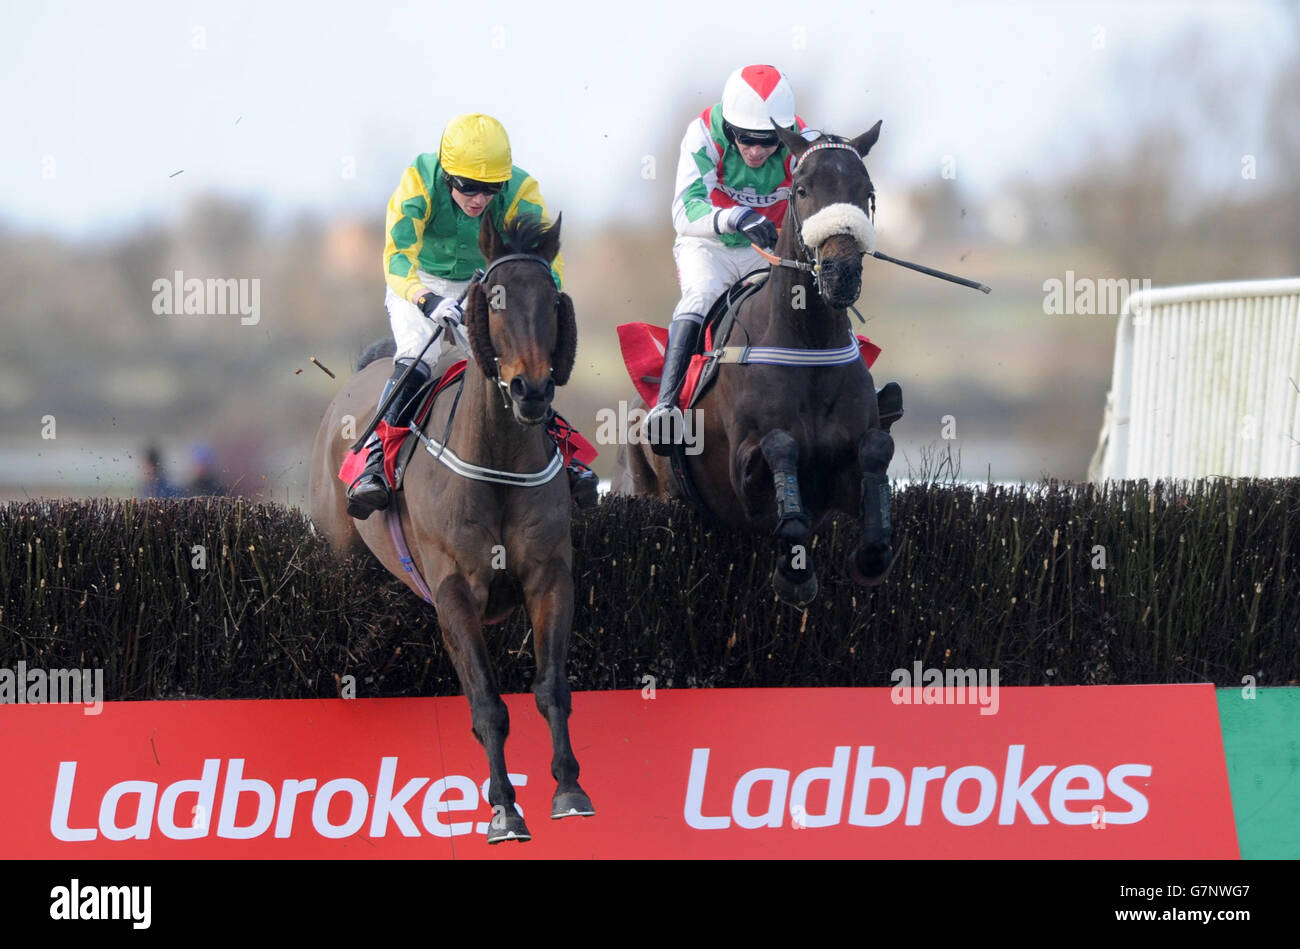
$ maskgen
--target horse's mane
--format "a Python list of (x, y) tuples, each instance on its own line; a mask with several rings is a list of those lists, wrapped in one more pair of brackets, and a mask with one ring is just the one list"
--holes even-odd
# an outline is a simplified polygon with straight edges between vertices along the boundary
[(539, 215), (527, 213), (517, 215), (500, 230), (500, 236), (505, 246), (506, 253), (515, 254), (535, 253), (549, 233), (550, 228), (544, 223)]

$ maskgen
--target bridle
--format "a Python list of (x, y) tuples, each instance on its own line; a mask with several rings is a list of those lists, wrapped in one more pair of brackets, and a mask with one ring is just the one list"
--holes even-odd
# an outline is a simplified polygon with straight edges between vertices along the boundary
[[(755, 250), (774, 266), (780, 266), (811, 273), (818, 293), (822, 293), (821, 247), (810, 250), (802, 238), (802, 225), (797, 206), (797, 189), (796, 180), (799, 168), (811, 153), (822, 150), (841, 149), (852, 151), (857, 157), (858, 151), (851, 143), (828, 141), (813, 143), (798, 156), (793, 157), (791, 167), (791, 190), (789, 205), (798, 251), (797, 259), (791, 260), (779, 257), (755, 246)], [(868, 216), (874, 227), (875, 193), (874, 189), (868, 194)]]
[[(475, 465), (457, 456), (448, 446), (448, 440), (464, 383), (462, 375), (447, 421), (442, 440), (435, 440), (417, 427), (413, 420), (410, 425), (430, 455), (461, 477), (473, 480), (515, 487), (536, 487), (549, 483), (564, 467), (563, 457), (557, 444), (548, 464), (537, 472), (521, 474)], [(495, 258), (485, 269), (476, 273), (469, 283), (487, 287), (491, 272), (500, 264), (512, 261), (529, 260), (539, 263), (550, 273), (551, 262), (537, 254), (516, 253)], [(508, 385), (501, 379), (499, 357), (494, 357), (497, 371), (493, 380), (503, 394), (503, 408), (510, 407)], [(474, 359), (473, 348), (463, 342), (457, 333), (457, 343), (470, 359)]]
[[(514, 261), (533, 261), (543, 266), (549, 275), (551, 268), (551, 262), (540, 255), (528, 253), (513, 253), (496, 258), (489, 263), (486, 269), (476, 276), (472, 282), (477, 282), (486, 289), (489, 285), (488, 281), (493, 269), (504, 263)], [(507, 383), (501, 377), (499, 357), (494, 357), (496, 368), (493, 380), (501, 392), (503, 399), (503, 408), (508, 408), (510, 404), (509, 388)], [(470, 357), (474, 358), (471, 351)]]

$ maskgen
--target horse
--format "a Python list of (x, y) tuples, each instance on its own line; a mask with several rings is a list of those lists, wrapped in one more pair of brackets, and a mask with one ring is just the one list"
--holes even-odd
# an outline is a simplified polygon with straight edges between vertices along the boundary
[[(485, 750), (490, 770), (488, 844), (532, 838), (518, 810), (503, 751), (510, 724), (484, 639), (484, 626), (504, 619), (523, 603), (533, 626), (537, 669), (533, 688), (537, 709), (550, 725), (553, 775), (557, 783), (551, 818), (594, 815), (591, 800), (578, 783), (579, 769), (567, 730), (572, 701), (565, 669), (574, 608), (573, 601), (570, 488), (555, 445), (543, 424), (550, 416), (555, 389), (568, 381), (575, 359), (577, 334), (572, 299), (555, 286), (550, 270), (560, 246), (560, 217), (549, 228), (534, 216), (520, 215), (499, 231), (484, 214), (478, 244), (487, 264), (483, 276), (470, 284), (465, 301), (465, 329), (471, 356), (458, 397), (439, 396), (422, 426), (425, 432), (444, 436), (440, 459), (413, 457), (395, 501), (414, 565), (426, 580), (446, 648), (471, 707), (473, 733)], [(311, 519), (338, 555), (371, 551), (391, 573), (419, 592), (391, 540), (384, 516), (357, 521), (347, 514), (345, 486), (337, 474), (349, 446), (342, 436), (345, 419), (372, 416), (391, 366), (371, 346), (325, 413), (315, 439), (311, 475)], [(509, 480), (534, 472), (527, 485), (478, 479), (485, 470)]]
[(887, 470), (895, 447), (882, 419), (871, 373), (858, 354), (847, 311), (860, 294), (863, 256), (875, 243), (870, 217), (875, 193), (864, 159), (879, 137), (879, 123), (853, 140), (829, 134), (809, 141), (789, 129), (776, 128), (780, 140), (794, 156), (791, 192), (766, 285), (739, 304), (730, 338), (752, 348), (738, 361), (721, 360), (713, 387), (698, 401), (700, 437), (696, 452), (678, 454), (684, 477), (674, 477), (671, 458), (658, 455), (635, 434), (621, 444), (610, 489), (617, 494), (694, 497), (707, 515), (731, 527), (773, 533), (784, 542), (773, 579), (776, 593), (800, 609), (815, 598), (818, 581), (805, 541), (832, 509), (860, 516), (862, 538), (849, 557), (848, 572), (855, 582), (872, 585), (883, 582), (894, 560)]

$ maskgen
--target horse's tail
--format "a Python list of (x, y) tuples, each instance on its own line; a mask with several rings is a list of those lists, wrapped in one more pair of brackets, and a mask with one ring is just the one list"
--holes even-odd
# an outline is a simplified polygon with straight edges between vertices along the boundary
[(359, 371), (371, 363), (383, 358), (392, 358), (397, 350), (394, 338), (390, 336), (374, 341), (361, 352), (356, 361), (355, 371)]

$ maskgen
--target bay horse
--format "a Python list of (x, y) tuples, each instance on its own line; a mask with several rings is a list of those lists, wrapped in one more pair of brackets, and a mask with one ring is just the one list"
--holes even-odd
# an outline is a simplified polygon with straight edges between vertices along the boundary
[[(484, 624), (500, 621), (522, 602), (532, 623), (537, 667), (534, 689), (537, 708), (549, 725), (552, 740), (553, 818), (594, 815), (591, 801), (578, 783), (579, 765), (572, 750), (568, 727), (571, 702), (566, 666), (573, 611), (570, 487), (545, 426), (555, 388), (568, 382), (576, 355), (576, 325), (571, 297), (557, 289), (550, 272), (560, 244), (560, 218), (547, 228), (534, 216), (520, 215), (498, 232), (489, 215), (483, 215), (478, 246), (488, 264), (481, 280), (472, 281), (467, 294), (465, 329), (472, 354), (459, 396), (439, 396), (422, 426), (426, 434), (445, 439), (444, 464), (422, 450), (413, 457), (395, 501), (414, 564), (427, 583), (446, 648), (471, 707), (473, 733), (485, 749), (490, 769), (489, 803), (494, 811), (486, 841), (529, 840), (531, 835), (517, 809), (503, 751), (510, 724), (484, 639)], [(346, 487), (337, 474), (350, 445), (343, 435), (344, 417), (370, 418), (392, 366), (371, 348), (326, 411), (315, 439), (311, 473), (311, 518), (337, 554), (371, 551), (391, 573), (420, 592), (399, 558), (383, 515), (357, 521), (347, 514)], [(479, 478), (486, 472), (509, 478), (532, 473), (531, 487)], [(448, 415), (455, 412), (448, 436)]]
[[(861, 516), (862, 538), (849, 558), (848, 571), (856, 583), (882, 583), (893, 561), (887, 468), (894, 453), (894, 441), (882, 423), (873, 378), (858, 354), (847, 311), (860, 294), (863, 256), (875, 243), (869, 212), (874, 206), (874, 188), (863, 160), (879, 137), (879, 123), (853, 140), (827, 134), (811, 141), (777, 125), (777, 135), (794, 157), (791, 192), (767, 283), (740, 304), (729, 340), (752, 348), (753, 362), (722, 362), (712, 387), (698, 402), (703, 437), (697, 454), (683, 454), (681, 462), (705, 513), (730, 526), (774, 533), (784, 541), (772, 583), (780, 598), (801, 608), (816, 596), (817, 578), (805, 540), (832, 509)], [(633, 438), (621, 446), (611, 484), (614, 493), (680, 496), (685, 492), (671, 471), (671, 459), (654, 453), (644, 440)]]

